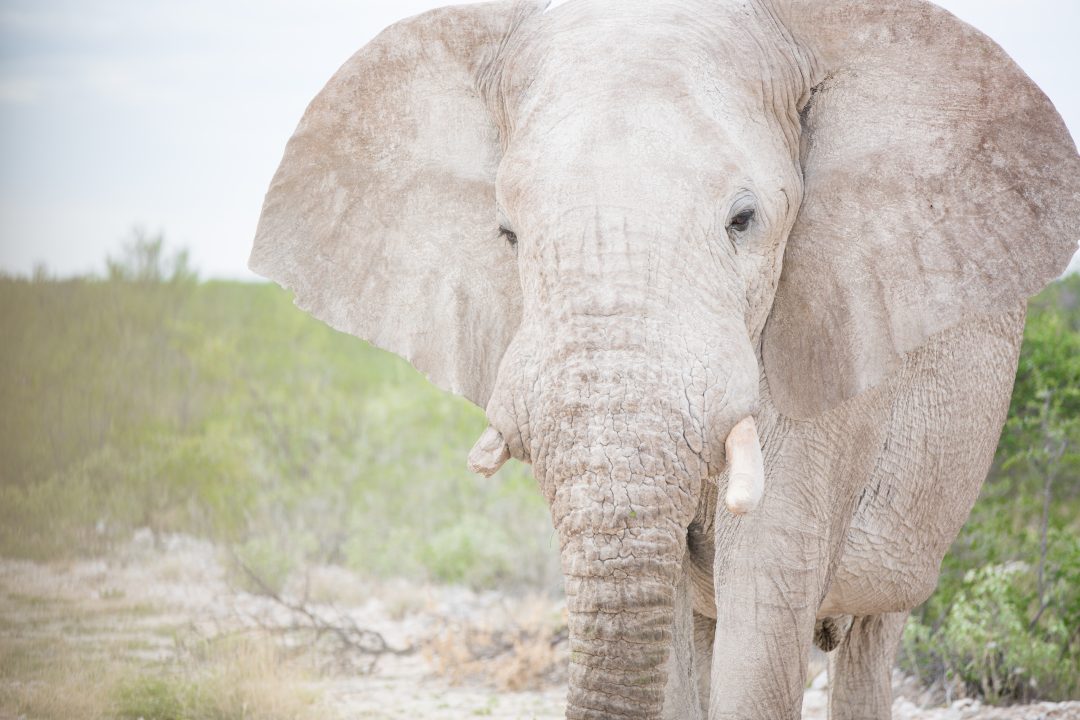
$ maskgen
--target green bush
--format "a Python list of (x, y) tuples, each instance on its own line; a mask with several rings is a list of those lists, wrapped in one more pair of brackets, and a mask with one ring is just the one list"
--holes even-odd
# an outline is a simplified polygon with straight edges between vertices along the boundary
[[(1071, 645), (1070, 633), (1075, 628), (1059, 615), (1043, 620), (1033, 618), (1031, 609), (1041, 607), (1036, 598), (1036, 573), (1025, 563), (1009, 563), (968, 571), (939, 625), (933, 629), (913, 618), (905, 629), (901, 658), (922, 672), (924, 682), (940, 678), (961, 683), (969, 693), (991, 702), (1072, 698), (1080, 689), (1080, 656)], [(1074, 540), (1071, 552), (1072, 584), (1065, 578), (1053, 584), (1049, 592), (1055, 602), (1077, 600), (1076, 573), (1080, 568), (1080, 549)]]

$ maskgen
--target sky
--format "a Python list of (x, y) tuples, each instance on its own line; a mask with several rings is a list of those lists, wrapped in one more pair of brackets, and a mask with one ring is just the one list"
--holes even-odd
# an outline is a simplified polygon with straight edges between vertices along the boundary
[[(263, 196), (287, 140), (308, 102), (342, 63), (383, 28), (401, 18), (447, 3), (423, 0), (0, 0), (0, 271), (26, 275), (42, 263), (55, 276), (101, 272), (106, 254), (116, 253), (136, 228), (164, 234), (169, 245), (189, 248), (193, 263), (203, 277), (255, 278), (245, 267)], [(1076, 139), (1080, 135), (1080, 3), (1076, 0), (939, 0), (939, 4), (997, 40), (1054, 101)]]

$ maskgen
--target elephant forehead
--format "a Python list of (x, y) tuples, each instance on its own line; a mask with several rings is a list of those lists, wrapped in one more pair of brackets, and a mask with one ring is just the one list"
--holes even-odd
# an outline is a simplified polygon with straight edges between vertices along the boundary
[[(590, 61), (604, 71), (598, 76), (606, 78), (631, 74), (637, 86), (650, 79), (639, 75), (642, 66), (652, 63), (657, 71), (666, 70), (673, 74), (699, 64), (714, 65), (735, 79), (769, 72), (780, 59), (775, 56), (782, 38), (773, 19), (758, 3), (745, 0), (676, 0), (660, 3), (650, 0), (555, 0), (537, 20), (529, 34), (545, 60), (571, 58), (580, 63)], [(579, 75), (573, 79), (575, 83), (591, 79)]]
[[(728, 177), (746, 163), (745, 144), (730, 136), (723, 126), (713, 122), (688, 103), (648, 97), (608, 97), (608, 101), (570, 113), (558, 111), (562, 104), (532, 117), (530, 123), (517, 129), (502, 160), (499, 180), (512, 184), (520, 181), (533, 185), (549, 180), (562, 184), (575, 183), (617, 185), (624, 189), (647, 187), (652, 191), (669, 183), (681, 192), (694, 176), (708, 182)], [(649, 177), (627, 175), (622, 168), (649, 168)]]
[(551, 0), (547, 6), (544, 12), (550, 12), (572, 0)]
[(539, 19), (528, 38), (509, 58), (500, 80), (513, 141), (535, 137), (547, 156), (562, 167), (584, 148), (595, 159), (600, 152), (609, 150), (614, 163), (659, 160), (692, 168), (703, 163), (727, 178), (734, 168), (715, 167), (716, 163), (732, 162), (745, 169), (747, 161), (735, 151), (744, 149), (761, 161), (765, 155), (791, 157), (797, 152), (796, 102), (802, 91), (802, 77), (772, 25), (737, 2), (720, 3), (691, 0), (661, 3), (637, 1), (575, 0)]

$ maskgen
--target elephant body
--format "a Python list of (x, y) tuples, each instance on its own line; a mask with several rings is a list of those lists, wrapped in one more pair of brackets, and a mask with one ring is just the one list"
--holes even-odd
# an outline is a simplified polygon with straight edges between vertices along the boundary
[(1028, 298), (1064, 269), (1080, 236), (1080, 156), (1050, 101), (992, 41), (923, 0), (571, 0), (557, 4), (509, 0), (435, 10), (392, 26), (348, 61), (307, 108), (267, 194), (251, 259), (252, 268), (295, 291), (297, 304), (335, 327), (403, 355), (439, 385), (484, 407), (490, 426), (467, 457), (470, 467), (489, 475), (510, 457), (531, 464), (559, 537), (570, 633), (568, 718), (798, 718), (811, 641), (830, 650), (830, 715), (835, 718), (888, 718), (890, 667), (907, 613), (933, 592), (942, 558), (978, 495), (1008, 409)]
[[(989, 470), (1007, 414), (1023, 332), (1025, 312), (1022, 308), (1006, 315), (984, 319), (952, 328), (906, 359), (890, 404), (888, 428), (869, 477), (856, 481), (859, 495), (840, 561), (820, 613), (866, 615), (908, 611), (926, 600), (935, 588), (941, 561), (965, 521)], [(910, 532), (914, 521), (918, 521), (919, 533)]]
[[(711, 664), (714, 639), (710, 629), (717, 616), (716, 602), (757, 612), (756, 603), (746, 605), (714, 588), (714, 576), (727, 573), (731, 559), (753, 565), (767, 565), (771, 559), (753, 551), (764, 547), (771, 557), (777, 537), (792, 534), (792, 551), (769, 576), (783, 579), (785, 611), (803, 611), (802, 636), (793, 635), (771, 658), (775, 668), (784, 667), (783, 657), (803, 657), (802, 665), (790, 664), (793, 676), (805, 679), (810, 637), (808, 629), (826, 622), (836, 637), (814, 642), (830, 652), (830, 718), (890, 717), (891, 673), (901, 629), (909, 611), (927, 599), (936, 586), (941, 560), (966, 519), (988, 471), (1007, 413), (1023, 331), (1024, 309), (1020, 307), (1008, 314), (976, 319), (938, 334), (924, 347), (905, 358), (901, 372), (872, 395), (840, 406), (826, 417), (801, 422), (798, 430), (782, 427), (790, 422), (769, 405), (767, 387), (762, 388), (761, 420), (769, 491), (757, 512), (734, 522), (723, 512), (719, 482), (709, 486), (689, 533), (687, 568), (695, 624), (700, 629), (695, 660)], [(718, 656), (733, 663), (718, 672), (721, 677), (737, 676), (743, 656), (726, 643)], [(695, 680), (708, 698), (712, 666)], [(668, 717), (706, 717), (681, 710)], [(761, 546), (753, 533), (762, 533), (769, 541)], [(742, 527), (751, 522), (762, 523), (757, 529)], [(835, 435), (854, 439), (838, 444)], [(792, 600), (803, 593), (804, 606)], [(834, 494), (822, 496), (821, 486)], [(834, 452), (842, 444), (847, 453)]]

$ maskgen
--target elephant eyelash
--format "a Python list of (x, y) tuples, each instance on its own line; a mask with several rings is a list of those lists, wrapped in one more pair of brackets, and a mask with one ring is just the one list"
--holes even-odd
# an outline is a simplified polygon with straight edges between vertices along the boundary
[(516, 233), (500, 225), (499, 230), (500, 236), (504, 237), (510, 246), (516, 249), (518, 240)]

